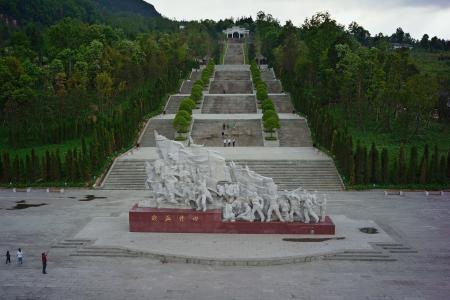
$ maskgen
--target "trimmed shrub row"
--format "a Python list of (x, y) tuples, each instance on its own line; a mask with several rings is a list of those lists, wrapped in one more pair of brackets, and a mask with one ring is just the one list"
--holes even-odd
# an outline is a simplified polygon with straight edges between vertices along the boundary
[(266, 83), (261, 79), (261, 74), (259, 69), (255, 61), (252, 61), (250, 68), (252, 76), (253, 82), (256, 88), (256, 95), (257, 99), (261, 106), (263, 113), (263, 117), (262, 117), (264, 129), (266, 132), (270, 132), (272, 138), (272, 134), (275, 130), (280, 128), (280, 125), (278, 113), (276, 111), (275, 106), (273, 102), (269, 97)]

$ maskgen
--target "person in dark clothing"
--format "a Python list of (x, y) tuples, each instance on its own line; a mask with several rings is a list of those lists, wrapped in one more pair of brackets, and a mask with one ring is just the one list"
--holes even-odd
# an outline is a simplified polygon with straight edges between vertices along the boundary
[(223, 130), (225, 130), (226, 126), (224, 122), (222, 126)]
[(42, 272), (43, 274), (47, 274), (46, 270), (47, 264), (47, 253), (43, 252), (42, 255)]
[(11, 263), (11, 258), (10, 260), (11, 257), (9, 251), (7, 251), (6, 254), (6, 264)]

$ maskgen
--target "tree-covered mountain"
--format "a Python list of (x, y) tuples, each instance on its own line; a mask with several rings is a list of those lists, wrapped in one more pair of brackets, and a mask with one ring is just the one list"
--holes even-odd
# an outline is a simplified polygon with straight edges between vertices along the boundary
[(123, 12), (130, 13), (140, 15), (146, 17), (161, 17), (160, 13), (156, 10), (154, 6), (142, 0), (125, 0), (127, 1), (121, 0), (91, 0), (98, 3), (102, 6), (101, 7), (107, 10), (114, 12), (125, 13)]
[(46, 26), (51, 25), (60, 20), (68, 17), (91, 23), (94, 22), (102, 21), (107, 17), (118, 14), (127, 14), (136, 15), (144, 17), (159, 17), (161, 16), (152, 5), (142, 0), (43, 0), (0, 0), (0, 13), (2, 21), (19, 26), (28, 23), (35, 23)]

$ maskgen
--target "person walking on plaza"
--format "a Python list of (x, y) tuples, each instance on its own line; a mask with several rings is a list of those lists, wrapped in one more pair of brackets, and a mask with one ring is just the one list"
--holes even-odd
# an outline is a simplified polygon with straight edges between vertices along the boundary
[(47, 253), (43, 252), (41, 256), (42, 256), (42, 272), (43, 274), (47, 274), (46, 269), (47, 265), (48, 251)]
[(227, 145), (227, 140), (225, 137), (223, 140), (224, 147), (228, 146)]
[(232, 143), (233, 147), (235, 147), (235, 145), (236, 141), (234, 137), (233, 136)]
[(229, 137), (227, 141), (228, 143), (228, 147), (231, 147), (231, 140)]
[(11, 263), (10, 254), (8, 250), (6, 253), (6, 264)]
[(224, 122), (222, 126), (223, 130), (225, 130), (226, 126)]
[(23, 262), (23, 250), (22, 252), (21, 248), (19, 248), (16, 255), (17, 257), (17, 262), (18, 264), (22, 264)]

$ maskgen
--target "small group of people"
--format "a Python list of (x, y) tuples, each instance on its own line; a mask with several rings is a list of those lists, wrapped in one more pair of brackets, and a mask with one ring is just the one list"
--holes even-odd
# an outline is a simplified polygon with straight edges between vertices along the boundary
[(236, 141), (234, 137), (232, 138), (230, 138), (226, 136), (222, 133), (223, 135), (223, 141), (224, 147), (235, 147), (236, 143)]
[[(225, 131), (230, 129), (230, 125), (227, 123), (223, 123), (222, 126), (222, 134), (223, 143), (224, 147), (235, 147), (236, 145), (236, 139), (233, 137), (228, 136)], [(235, 125), (233, 125), (232, 128), (235, 128)]]
[[(42, 266), (42, 272), (43, 274), (47, 274), (46, 270), (47, 264), (48, 253), (44, 252), (41, 254)], [(21, 265), (23, 264), (24, 254), (23, 250), (20, 248), (18, 248), (18, 250), (16, 254), (17, 264)], [(10, 250), (7, 250), (6, 255), (6, 260), (5, 264), (11, 264), (11, 255), (9, 251)]]

